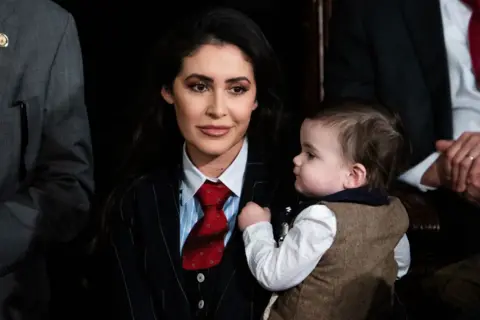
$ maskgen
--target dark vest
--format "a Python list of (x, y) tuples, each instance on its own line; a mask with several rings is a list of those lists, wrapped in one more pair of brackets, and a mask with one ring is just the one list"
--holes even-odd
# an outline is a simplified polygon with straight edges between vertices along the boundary
[[(221, 273), (226, 267), (235, 268), (240, 261), (234, 259), (235, 255), (243, 256), (239, 250), (243, 249), (243, 240), (239, 231), (235, 230), (230, 239), (227, 243), (222, 261), (220, 264), (211, 268), (199, 270), (187, 270), (183, 269), (184, 287), (187, 298), (189, 302), (192, 319), (211, 319), (217, 312), (215, 302), (221, 300), (222, 291), (220, 290), (221, 286), (216, 285), (222, 282)], [(253, 293), (260, 288), (252, 286), (251, 292)], [(250, 281), (248, 277), (244, 277), (246, 281)], [(241, 272), (247, 271), (242, 269)]]

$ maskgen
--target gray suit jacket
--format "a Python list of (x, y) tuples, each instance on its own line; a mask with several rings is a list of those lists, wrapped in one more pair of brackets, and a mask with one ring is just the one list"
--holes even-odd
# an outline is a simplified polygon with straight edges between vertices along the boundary
[[(92, 156), (88, 119), (84, 102), (82, 58), (75, 24), (71, 15), (49, 0), (0, 0), (0, 41), (0, 69), (0, 305), (4, 306), (0, 319), (9, 311), (12, 304), (3, 300), (15, 290), (14, 296), (24, 304), (39, 305), (39, 301), (45, 302), (49, 299), (43, 254), (49, 243), (66, 242), (74, 238), (84, 226), (88, 218), (89, 198), (93, 191), (93, 179)], [(35, 319), (23, 315), (21, 319)]]

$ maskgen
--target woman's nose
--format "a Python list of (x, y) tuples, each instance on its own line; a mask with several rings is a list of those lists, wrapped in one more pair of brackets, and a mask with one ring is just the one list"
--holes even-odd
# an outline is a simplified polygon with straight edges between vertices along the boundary
[(224, 117), (227, 113), (227, 109), (226, 100), (224, 96), (224, 93), (219, 90), (213, 94), (212, 100), (210, 106), (208, 110), (210, 115), (216, 118)]

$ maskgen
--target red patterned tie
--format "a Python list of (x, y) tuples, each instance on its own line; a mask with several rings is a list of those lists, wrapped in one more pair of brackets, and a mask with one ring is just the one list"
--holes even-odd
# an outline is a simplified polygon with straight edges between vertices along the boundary
[(190, 270), (206, 269), (216, 265), (221, 261), (224, 249), (224, 240), (225, 236), (228, 231), (228, 226), (223, 207), (231, 192), (224, 184), (206, 181), (197, 192), (196, 196), (202, 207), (204, 215), (195, 225), (186, 240), (183, 250), (183, 269)]
[(469, 45), (472, 64), (474, 74), (476, 79), (477, 85), (480, 85), (480, 0), (463, 0), (472, 10), (472, 15), (469, 23), (468, 32)]

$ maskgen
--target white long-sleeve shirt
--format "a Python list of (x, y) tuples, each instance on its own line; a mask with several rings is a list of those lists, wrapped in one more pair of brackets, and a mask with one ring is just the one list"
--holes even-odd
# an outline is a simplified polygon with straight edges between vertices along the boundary
[[(316, 204), (306, 208), (297, 216), (292, 227), (286, 236), (281, 246), (277, 247), (274, 237), (271, 224), (266, 221), (249, 226), (244, 230), (243, 237), (246, 249), (246, 256), (249, 267), (254, 276), (265, 289), (272, 291), (281, 291), (295, 286), (302, 282), (315, 268), (325, 253), (333, 244), (337, 231), (336, 215), (325, 205)], [(410, 265), (410, 246), (405, 234), (395, 249), (395, 258), (399, 267), (397, 277), (399, 278), (406, 274)]]

